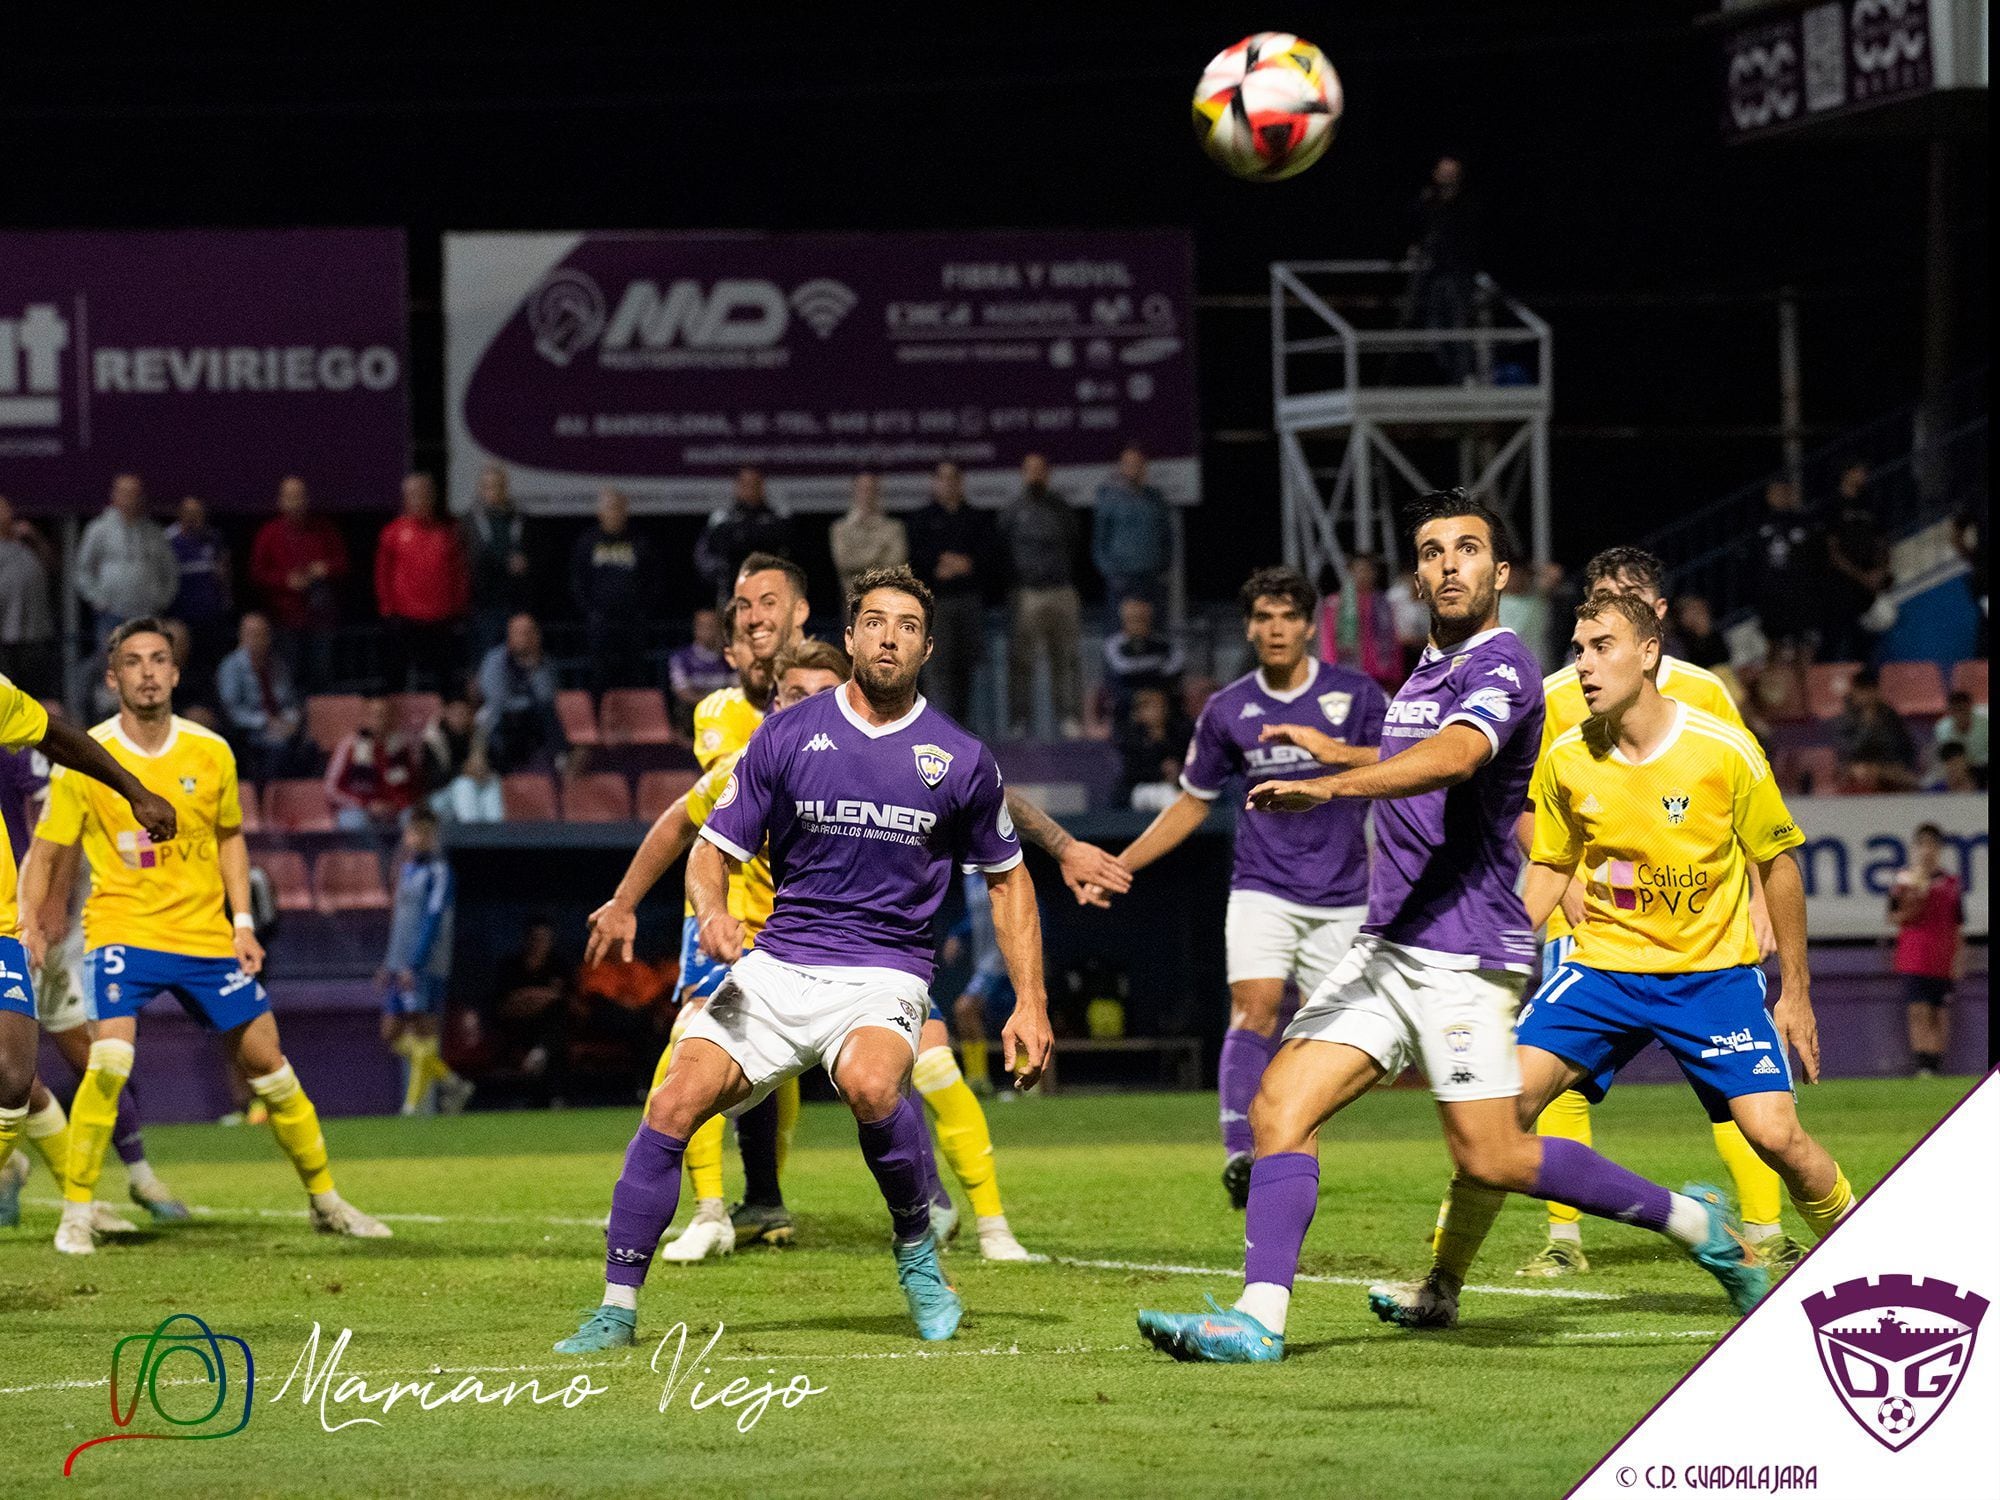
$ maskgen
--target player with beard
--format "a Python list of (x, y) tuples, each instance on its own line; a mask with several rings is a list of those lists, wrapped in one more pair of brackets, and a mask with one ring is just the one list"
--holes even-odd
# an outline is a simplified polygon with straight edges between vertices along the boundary
[[(706, 953), (732, 966), (727, 981), (690, 1027), (628, 1150), (608, 1222), (605, 1300), (557, 1350), (583, 1354), (633, 1343), (638, 1291), (677, 1204), (682, 1155), (690, 1134), (715, 1112), (739, 1112), (806, 1068), (823, 1064), (857, 1121), (862, 1152), (890, 1210), (897, 1275), (921, 1338), (943, 1340), (955, 1333), (963, 1308), (942, 1274), (930, 1226), (928, 1153), (921, 1113), (905, 1094), (926, 1014), (933, 963), (931, 923), (957, 866), (985, 871), (1017, 1001), (1001, 1040), (1022, 1087), (1039, 1079), (1051, 1051), (1034, 895), (991, 751), (916, 694), (916, 679), (931, 650), (932, 602), (927, 588), (904, 567), (862, 574), (849, 594), (851, 681), (789, 709), (753, 737), (690, 857), (688, 878)], [(778, 896), (757, 948), (743, 952), (741, 923), (727, 909), (727, 870), (750, 860), (767, 837)]]

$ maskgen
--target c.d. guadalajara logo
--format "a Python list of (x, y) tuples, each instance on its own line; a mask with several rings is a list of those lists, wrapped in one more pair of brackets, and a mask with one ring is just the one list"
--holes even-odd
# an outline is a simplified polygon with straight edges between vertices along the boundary
[(1849, 1280), (1805, 1299), (1802, 1307), (1814, 1329), (1821, 1363), (1838, 1398), (1861, 1427), (1890, 1450), (1901, 1450), (1924, 1432), (1942, 1413), (1958, 1389), (1973, 1353), (1977, 1328), (1989, 1304), (1988, 1299), (1941, 1281), (1902, 1274)]

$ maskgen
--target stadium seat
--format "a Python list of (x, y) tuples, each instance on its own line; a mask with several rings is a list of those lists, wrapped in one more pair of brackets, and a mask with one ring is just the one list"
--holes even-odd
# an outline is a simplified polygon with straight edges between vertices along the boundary
[(562, 814), (565, 821), (583, 823), (627, 822), (633, 817), (631, 788), (625, 777), (617, 772), (596, 772), (577, 776), (568, 780), (562, 787), (561, 800)]
[(1924, 660), (1885, 663), (1880, 670), (1880, 687), (1884, 700), (1891, 709), (1905, 717), (1936, 717), (1944, 713), (1946, 706), (1945, 685), (1942, 672), (1934, 661)]
[(1837, 718), (1845, 709), (1845, 694), (1852, 677), (1862, 668), (1858, 662), (1815, 663), (1807, 670), (1807, 700), (1812, 717), (1823, 721)]
[(637, 816), (648, 823), (655, 821), (674, 801), (687, 792), (698, 778), (698, 773), (690, 771), (664, 770), (648, 770), (639, 777), (637, 796)]
[(322, 782), (317, 779), (291, 779), (270, 782), (266, 787), (264, 813), (269, 827), (286, 832), (322, 832), (334, 829), (334, 818)]
[(361, 724), (366, 700), (359, 694), (321, 694), (306, 699), (306, 726), (309, 737), (322, 752), (330, 755), (344, 738)]
[(442, 710), (442, 697), (434, 692), (405, 692), (394, 696), (397, 721), (406, 734), (420, 737)]
[(335, 849), (322, 852), (315, 861), (314, 880), (317, 909), (328, 914), (346, 911), (388, 909), (390, 896), (384, 880), (379, 856), (373, 850)]
[(502, 779), (503, 809), (508, 821), (556, 821), (559, 817), (557, 794), (552, 779), (541, 773), (513, 773)]
[(314, 906), (313, 892), (307, 864), (302, 854), (294, 850), (276, 849), (258, 852), (254, 863), (264, 871), (271, 884), (276, 904), (280, 911), (312, 910)]
[(1792, 751), (1793, 774), (1798, 783), (1800, 790), (1820, 795), (1837, 794), (1843, 790), (1842, 778), (1838, 758), (1833, 748), (1828, 746), (1804, 746)]
[(1960, 661), (1954, 666), (1950, 681), (1951, 690), (1968, 692), (1976, 704), (1986, 704), (1988, 700), (1988, 662), (1984, 659)]
[(243, 818), (241, 826), (245, 832), (255, 833), (261, 831), (263, 826), (259, 801), (256, 786), (252, 783), (240, 783), (238, 791)]
[(1811, 718), (1803, 673), (1794, 664), (1767, 666), (1757, 671), (1749, 684), (1751, 699), (1763, 716), (1775, 722), (1802, 722)]
[(556, 706), (558, 718), (569, 743), (574, 746), (594, 746), (601, 743), (596, 710), (588, 692), (581, 690), (562, 690), (557, 693)]
[(670, 744), (674, 740), (663, 694), (658, 689), (615, 689), (605, 692), (599, 706), (599, 718), (602, 741), (606, 746)]

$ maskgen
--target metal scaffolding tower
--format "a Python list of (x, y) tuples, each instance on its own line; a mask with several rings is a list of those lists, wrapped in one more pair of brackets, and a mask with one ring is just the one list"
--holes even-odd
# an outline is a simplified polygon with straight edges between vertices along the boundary
[(1345, 582), (1350, 551), (1377, 551), (1393, 573), (1402, 566), (1397, 508), (1412, 495), (1459, 483), (1500, 510), (1520, 538), (1525, 504), (1528, 545), (1537, 564), (1548, 560), (1550, 548), (1548, 446), (1552, 380), (1551, 332), (1547, 323), (1480, 274), (1473, 281), (1472, 327), (1439, 329), (1409, 326), (1403, 294), (1413, 267), (1390, 261), (1275, 262), (1270, 268), (1274, 414), (1279, 443), (1286, 561), (1314, 578), (1329, 564)]

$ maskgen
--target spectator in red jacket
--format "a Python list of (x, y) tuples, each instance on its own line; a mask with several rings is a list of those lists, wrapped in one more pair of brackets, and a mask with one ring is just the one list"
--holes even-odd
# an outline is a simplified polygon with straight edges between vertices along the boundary
[(440, 515), (435, 488), (429, 474), (413, 473), (402, 485), (403, 513), (383, 530), (375, 558), (375, 584), (378, 608), (386, 627), (387, 677), (392, 688), (416, 689), (424, 686), (447, 694), (458, 691), (464, 678), (458, 632), (469, 603), (468, 576), (460, 531)]
[(305, 692), (325, 687), (331, 679), (331, 638), (339, 622), (338, 590), (349, 571), (349, 553), (339, 530), (328, 520), (310, 513), (310, 497), (305, 481), (295, 475), (281, 479), (277, 495), (278, 515), (265, 522), (254, 539), (250, 562), (250, 579), (263, 596), (266, 611), (277, 633), (279, 648), (296, 682)]
[(1916, 828), (1911, 845), (1912, 863), (1896, 875), (1889, 897), (1889, 915), (1898, 927), (1893, 969), (1905, 979), (1910, 1047), (1917, 1076), (1929, 1078), (1940, 1071), (1949, 1033), (1947, 1005), (1963, 968), (1963, 894), (1958, 877), (1940, 868), (1945, 838), (1938, 825), (1927, 823)]
[(339, 827), (347, 830), (393, 832), (404, 815), (415, 805), (423, 790), (421, 742), (400, 730), (393, 701), (385, 696), (368, 700), (361, 723), (338, 743), (326, 769), (325, 788)]

